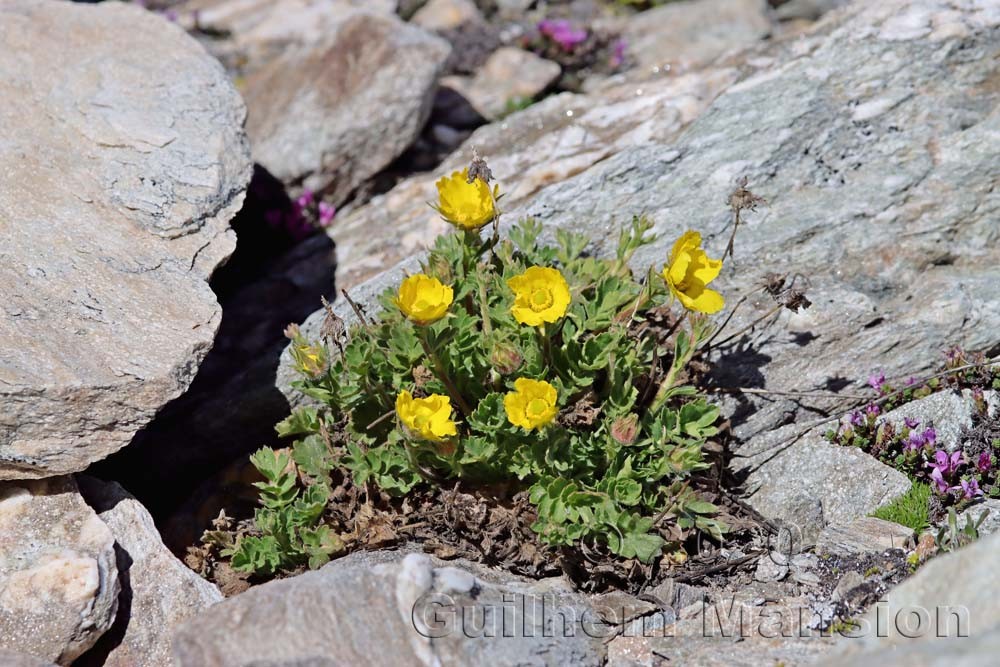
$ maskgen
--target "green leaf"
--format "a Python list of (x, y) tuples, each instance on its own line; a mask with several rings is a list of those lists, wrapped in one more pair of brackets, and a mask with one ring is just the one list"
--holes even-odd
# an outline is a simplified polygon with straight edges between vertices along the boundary
[(306, 474), (318, 480), (325, 480), (329, 478), (329, 474), (333, 466), (333, 461), (324, 439), (318, 435), (312, 435), (294, 443), (292, 457), (299, 469)]

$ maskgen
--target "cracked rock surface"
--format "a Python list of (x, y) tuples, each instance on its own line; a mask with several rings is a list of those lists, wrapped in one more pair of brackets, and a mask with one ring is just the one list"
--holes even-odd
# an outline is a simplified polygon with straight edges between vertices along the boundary
[(461, 560), (444, 562), (424, 555), (393, 552), (358, 552), (303, 575), (263, 584), (204, 611), (180, 627), (174, 643), (175, 665), (189, 667), (264, 664), (276, 666), (372, 664), (424, 665), (603, 665), (608, 628), (581, 594), (572, 592), (562, 579), (530, 581)]
[(93, 645), (111, 626), (115, 618), (120, 588), (112, 532), (80, 496), (71, 476), (20, 482), (0, 482), (0, 658), (3, 651), (18, 652), (65, 665), (70, 663)]
[(0, 395), (0, 479), (40, 478), (81, 470), (127, 444), (163, 405), (186, 390), (213, 340), (222, 313), (206, 280), (235, 247), (228, 221), (241, 205), (252, 167), (244, 129), (245, 107), (219, 64), (178, 27), (159, 17), (124, 3), (89, 5), (33, 0), (9, 0), (0, 9), (0, 198)]

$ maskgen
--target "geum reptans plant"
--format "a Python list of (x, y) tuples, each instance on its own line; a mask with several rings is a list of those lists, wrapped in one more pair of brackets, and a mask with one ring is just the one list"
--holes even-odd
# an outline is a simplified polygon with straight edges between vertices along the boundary
[[(346, 336), (340, 319), (329, 308), (322, 341), (308, 340), (296, 326), (289, 329), (291, 355), (301, 377), (294, 386), (319, 405), (299, 409), (277, 426), (279, 435), (295, 438), (289, 458), (264, 447), (253, 459), (265, 477), (255, 535), (245, 536), (230, 550), (236, 567), (267, 574), (307, 563), (314, 566), (341, 552), (352, 536), (325, 532), (322, 504), (330, 493), (331, 470), (346, 469), (356, 485), (402, 498), (421, 485), (464, 488), (501, 484), (526, 492), (536, 512), (531, 528), (544, 544), (572, 548), (582, 544), (646, 562), (682, 548), (683, 541), (700, 533), (718, 539), (726, 531), (715, 506), (698, 495), (695, 474), (709, 467), (702, 448), (717, 432), (718, 410), (687, 385), (688, 364), (715, 329), (706, 314), (723, 308), (723, 296), (707, 286), (718, 276), (723, 261), (708, 257), (696, 232), (683, 233), (668, 256), (637, 279), (628, 266), (636, 250), (654, 240), (649, 222), (636, 218), (620, 232), (616, 255), (603, 259), (587, 255), (588, 237), (555, 229), (553, 246), (540, 242), (541, 226), (528, 218), (501, 240), (496, 230), (500, 195), (485, 164), (477, 157), (471, 168), (438, 180), (437, 210), (457, 231), (437, 238), (420, 271), (380, 296), (383, 309), (375, 319), (354, 308), (359, 320)], [(674, 322), (669, 332), (651, 335), (645, 326), (655, 310)], [(492, 235), (479, 231), (492, 222)]]

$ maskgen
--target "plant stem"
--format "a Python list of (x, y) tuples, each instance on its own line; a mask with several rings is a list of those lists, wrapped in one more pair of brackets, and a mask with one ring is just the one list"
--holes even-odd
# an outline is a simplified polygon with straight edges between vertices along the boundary
[(715, 339), (725, 328), (727, 326), (738, 309), (750, 296), (763, 289), (762, 286), (743, 295), (740, 298), (733, 307), (726, 318), (709, 339), (702, 346), (703, 349), (707, 349)]
[(437, 377), (441, 380), (450, 396), (455, 402), (462, 413), (466, 418), (473, 412), (451, 379), (446, 370), (443, 363), (437, 354), (433, 350), (427, 340), (425, 331), (421, 328), (418, 333), (418, 338), (428, 358), (435, 367)]
[(484, 337), (487, 341), (491, 341), (492, 337), (492, 324), (489, 312), (488, 303), (488, 299), (485, 281), (485, 276), (477, 276), (479, 284), (478, 288), (479, 304), (481, 312), (482, 324), (482, 329)]
[(779, 311), (783, 306), (779, 303), (766, 313), (752, 322), (748, 325), (740, 329), (724, 339), (717, 344), (719, 346), (723, 345), (755, 327), (761, 322), (767, 319)]

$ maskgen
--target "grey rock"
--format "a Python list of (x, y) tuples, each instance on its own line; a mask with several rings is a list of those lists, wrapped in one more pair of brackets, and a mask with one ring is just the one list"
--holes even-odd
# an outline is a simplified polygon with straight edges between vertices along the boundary
[[(637, 86), (624, 84), (593, 96), (564, 93), (548, 97), (528, 108), (480, 128), (432, 174), (420, 174), (402, 181), (397, 187), (353, 211), (345, 211), (327, 231), (337, 247), (338, 260), (336, 280), (338, 287), (353, 291), (362, 282), (429, 247), (436, 235), (449, 227), (426, 203), (437, 199), (434, 183), (441, 175), (468, 166), (473, 145), (488, 162), (504, 193), (505, 210), (511, 210), (554, 182), (560, 182), (637, 143), (652, 141), (668, 143), (709, 105), (710, 101), (737, 78), (738, 71), (730, 66), (709, 71), (663, 79), (641, 86), (642, 95), (637, 95)], [(371, 230), (392, 228), (392, 234), (374, 234)], [(453, 127), (462, 127), (461, 117), (448, 121)]]
[(789, 494), (784, 501), (779, 516), (780, 525), (778, 534), (773, 540), (773, 547), (780, 553), (789, 555), (799, 553), (815, 544), (826, 523), (821, 499), (803, 490)]
[(338, 206), (358, 186), (398, 157), (416, 138), (429, 115), (437, 75), (451, 49), (444, 41), (396, 18), (372, 14), (356, 14), (341, 23), (323, 40), (289, 48), (283, 55), (248, 75), (244, 91), (250, 113), (247, 127), (253, 146), (255, 160), (285, 183), (302, 183), (313, 190), (323, 192), (327, 200)]
[(907, 549), (913, 546), (914, 532), (911, 528), (874, 517), (862, 517), (849, 522), (831, 524), (824, 529), (817, 543), (817, 552), (838, 555), (848, 555), (860, 553), (880, 553), (891, 548)]
[(803, 19), (811, 21), (815, 21), (825, 14), (848, 4), (850, 0), (791, 0), (776, 7), (775, 16), (780, 20), (786, 20)]
[(668, 66), (682, 70), (707, 65), (727, 51), (747, 46), (767, 36), (771, 30), (766, 0), (682, 0), (636, 14), (631, 18), (622, 35), (628, 46), (629, 52), (641, 67)]
[(457, 28), (467, 23), (477, 23), (483, 21), (483, 17), (475, 3), (470, 0), (430, 0), (417, 11), (409, 21), (414, 24), (431, 31), (444, 31)]
[(992, 535), (955, 552), (936, 557), (925, 564), (911, 577), (890, 591), (885, 601), (877, 604), (862, 619), (862, 628), (866, 631), (855, 641), (845, 643), (839, 654), (826, 664), (873, 664), (891, 654), (894, 664), (904, 664), (894, 656), (912, 656), (905, 664), (930, 665), (944, 664), (944, 657), (954, 655), (956, 660), (947, 664), (978, 665), (995, 664), (995, 653), (986, 653), (997, 646), (997, 629), (1000, 625), (1000, 599), (996, 594), (1000, 576), (995, 565), (1000, 549), (1000, 535)]
[[(953, 391), (941, 391), (905, 404), (883, 416), (880, 421), (900, 425), (908, 418), (918, 421), (920, 430), (933, 425), (936, 435), (936, 442), (938, 446), (952, 452), (961, 445), (961, 434), (963, 430), (972, 427), (975, 408), (971, 391), (967, 389), (959, 392)], [(984, 393), (989, 416), (995, 415), (999, 397), (996, 391), (989, 390)]]
[(54, 667), (54, 663), (37, 657), (15, 652), (0, 650), (0, 663), (7, 667)]
[(80, 497), (72, 477), (16, 482), (0, 482), (0, 650), (24, 653), (64, 665), (69, 664), (93, 645), (111, 626), (116, 614), (119, 586), (112, 532)]
[(533, 99), (545, 90), (558, 79), (561, 73), (560, 65), (525, 50), (513, 47), (501, 47), (492, 54), (473, 77), (454, 76), (442, 78), (442, 84), (457, 91), (466, 98), (481, 115), (488, 119), (497, 119), (509, 112), (511, 104)]
[[(571, 591), (562, 580), (528, 581), (463, 561), (438, 562), (422, 554), (377, 552), (353, 554), (309, 573), (261, 585), (206, 610), (183, 625), (173, 643), (178, 667), (262, 664), (273, 665), (336, 664), (509, 665), (544, 664), (602, 665), (605, 651), (602, 640), (610, 632), (582, 596)], [(564, 623), (574, 634), (564, 635)]]
[(112, 532), (116, 541), (117, 567), (122, 586), (115, 623), (92, 650), (91, 659), (99, 655), (105, 667), (159, 666), (168, 667), (172, 662), (170, 642), (175, 628), (185, 620), (223, 599), (216, 586), (201, 578), (174, 556), (163, 543), (150, 514), (138, 501), (113, 482), (104, 482), (91, 477), (82, 477), (78, 480), (82, 495)]
[(930, 642), (908, 642), (851, 655), (847, 657), (836, 657), (819, 663), (820, 667), (883, 667), (887, 665), (905, 665), (909, 667), (993, 667), (1000, 652), (1000, 629), (995, 629), (971, 637), (953, 638)]
[(832, 601), (838, 601), (847, 599), (852, 591), (864, 583), (864, 577), (859, 573), (852, 570), (843, 575), (837, 584), (831, 595)]
[(758, 560), (756, 570), (754, 576), (755, 580), (761, 582), (771, 582), (783, 580), (789, 574), (789, 566), (787, 558), (783, 555), (776, 552), (772, 552), (763, 556)]
[(843, 523), (868, 514), (906, 492), (911, 484), (905, 475), (883, 464), (858, 449), (831, 444), (813, 431), (795, 440), (798, 426), (790, 425), (752, 438), (738, 450), (731, 467), (744, 476), (749, 504), (766, 516), (780, 519), (791, 533), (804, 543), (816, 536), (816, 525), (808, 513), (802, 514), (802, 494), (820, 501), (825, 522)]
[(608, 646), (608, 665), (618, 666), (633, 665), (683, 664), (716, 666), (741, 665), (811, 664), (832, 646), (833, 640), (810, 631), (805, 625), (812, 613), (809, 600), (801, 597), (780, 597), (769, 602), (764, 599), (728, 594), (708, 602), (702, 602), (681, 611), (677, 620), (662, 627), (649, 623), (644, 631), (635, 629), (612, 640)]
[(326, 0), (319, 2), (308, 0), (187, 0), (172, 7), (179, 23), (188, 29), (197, 29), (225, 36), (207, 42), (211, 50), (227, 60), (235, 54), (248, 61), (251, 69), (261, 66), (292, 44), (301, 44), (318, 41), (352, 15), (362, 12), (391, 16), (397, 9), (397, 0)]
[(0, 348), (0, 479), (37, 478), (80, 470), (124, 446), (166, 403), (186, 390), (213, 340), (222, 313), (206, 279), (235, 246), (228, 222), (242, 202), (251, 167), (243, 124), (246, 109), (219, 64), (178, 27), (139, 8), (121, 3), (90, 5), (32, 0), (11, 0), (0, 5), (0, 87), (0, 161), (5, 165), (0, 211), (5, 230), (0, 265)]
[(986, 512), (987, 516), (979, 526), (978, 530), (980, 537), (991, 535), (1000, 531), (1000, 500), (991, 498), (976, 503), (960, 513), (957, 518), (959, 528), (964, 527), (967, 523), (968, 519), (972, 517), (973, 523), (978, 522), (982, 514)]

